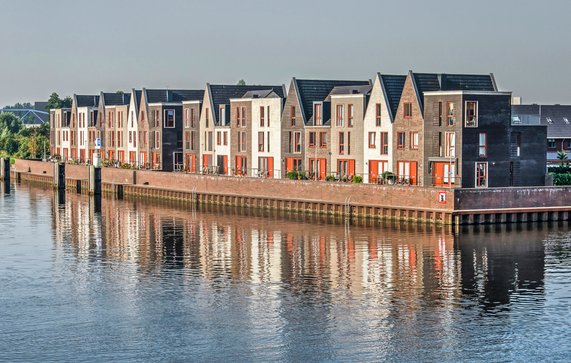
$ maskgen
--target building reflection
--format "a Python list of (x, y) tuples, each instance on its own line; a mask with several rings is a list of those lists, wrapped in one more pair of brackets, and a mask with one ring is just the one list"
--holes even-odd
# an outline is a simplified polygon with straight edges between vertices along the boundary
[[(89, 261), (95, 258), (134, 264), (141, 274), (178, 270), (185, 276), (197, 277), (214, 287), (227, 283), (277, 284), (293, 295), (315, 296), (315, 301), (332, 301), (339, 298), (364, 296), (377, 307), (377, 314), (409, 314), (412, 318), (421, 307), (432, 306), (451, 309), (466, 299), (483, 309), (509, 306), (511, 295), (516, 291), (542, 294), (543, 287), (545, 251), (542, 242), (547, 231), (541, 227), (513, 226), (466, 228), (455, 234), (449, 227), (392, 223), (367, 222), (359, 226), (348, 226), (326, 218), (282, 214), (275, 212), (208, 207), (196, 212), (189, 205), (131, 200), (102, 199), (99, 214), (96, 204), (87, 197), (69, 193), (63, 199), (55, 193), (53, 200), (53, 232), (58, 249), (80, 260)], [(396, 301), (406, 302), (391, 310), (386, 307)]]

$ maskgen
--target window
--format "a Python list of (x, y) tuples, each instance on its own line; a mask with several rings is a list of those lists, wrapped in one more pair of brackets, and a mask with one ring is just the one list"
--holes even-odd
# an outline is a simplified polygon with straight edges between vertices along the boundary
[(195, 127), (195, 110), (196, 109), (192, 108), (190, 110), (190, 127), (193, 128)]
[(291, 126), (296, 126), (296, 108), (295, 106), (291, 106), (290, 111), (291, 112), (290, 114)]
[(369, 132), (368, 135), (368, 140), (369, 148), (376, 148), (376, 133), (374, 132)]
[(344, 106), (342, 105), (337, 105), (336, 108), (336, 126), (339, 127), (343, 127), (344, 121), (343, 116), (344, 118), (343, 112), (344, 114)]
[(164, 127), (167, 128), (174, 128), (175, 126), (175, 110), (173, 109), (167, 109), (166, 111), (165, 109), (165, 114)]
[(156, 131), (155, 132), (155, 148), (160, 148), (160, 133)]
[(342, 155), (345, 153), (345, 143), (344, 132), (339, 132), (339, 154)]
[(445, 135), (445, 157), (455, 157), (455, 133), (453, 132), (446, 132)]
[(315, 147), (316, 141), (316, 132), (309, 132), (309, 147)]
[(209, 131), (207, 134), (207, 141), (206, 139), (207, 145), (207, 151), (212, 151), (213, 149), (213, 131)]
[(442, 126), (443, 112), (443, 105), (442, 101), (439, 101), (438, 104), (438, 126)]
[(222, 134), (221, 136), (222, 132), (221, 131), (217, 131), (217, 145), (221, 145), (222, 143)]
[(418, 149), (419, 145), (419, 133), (417, 132), (411, 132), (410, 135), (410, 148), (413, 149)]
[(266, 124), (268, 128), (270, 125), (270, 106), (267, 106), (267, 113), (266, 111), (267, 119), (267, 124)]
[(479, 157), (486, 157), (487, 155), (487, 134), (485, 133), (479, 133)]
[(326, 148), (327, 146), (327, 132), (320, 132), (320, 147), (322, 148)]
[(397, 135), (397, 148), (400, 149), (404, 149), (405, 145), (405, 133), (403, 132), (398, 132)]
[(228, 132), (223, 132), (223, 143), (225, 146), (228, 145)]
[(478, 102), (476, 101), (466, 101), (466, 105), (465, 106), (466, 110), (465, 121), (465, 127), (477, 127), (478, 125)]
[(265, 109), (262, 105), (260, 108), (260, 127), (264, 127), (265, 125)]
[(294, 148), (295, 146), (294, 151), (296, 153), (301, 153), (301, 132), (294, 132), (294, 139), (295, 141)]
[(517, 116), (512, 116), (512, 124), (521, 124), (521, 120), (519, 116), (515, 115)]
[(453, 126), (454, 124), (455, 119), (454, 104), (453, 102), (447, 102), (447, 125), (449, 126)]
[(320, 103), (314, 103), (314, 124), (317, 125), (322, 125), (322, 104)]
[(190, 131), (185, 131), (185, 149), (190, 149), (191, 147), (191, 135)]
[(348, 106), (348, 125), (349, 127), (353, 127), (354, 125), (354, 105), (350, 104)]
[(155, 127), (159, 127), (160, 125), (160, 112), (159, 110), (155, 110), (154, 112), (155, 120)]
[(240, 127), (246, 127), (246, 107), (237, 107), (237, 126)]
[(486, 188), (488, 185), (488, 163), (486, 162), (476, 162), (475, 165), (475, 187), (478, 188)]
[(547, 142), (547, 147), (550, 148), (556, 148), (556, 143), (554, 139), (548, 139)]
[(455, 164), (453, 163), (444, 163), (443, 166), (443, 183), (448, 184), (454, 184), (455, 182), (455, 172), (456, 174), (455, 168)]
[(225, 105), (220, 105), (219, 108), (219, 115), (220, 125), (226, 125), (226, 112)]
[(268, 130), (267, 135), (267, 152), (268, 152), (272, 151), (270, 149), (270, 133)]
[(380, 135), (380, 154), (383, 155), (388, 155), (388, 147), (389, 141), (388, 136), (388, 132), (381, 132)]
[(207, 129), (209, 126), (209, 108), (206, 108), (205, 111), (205, 125)]
[(196, 131), (191, 131), (190, 138), (190, 149), (192, 150), (196, 150)]
[(376, 123), (375, 123), (377, 127), (380, 127), (381, 125), (381, 104), (379, 103), (378, 102), (375, 106), (375, 115)]
[(190, 126), (190, 119), (189, 115), (190, 111), (187, 107), (184, 111), (184, 126), (185, 128), (189, 128)]
[(265, 136), (264, 132), (258, 132), (258, 151), (260, 152), (264, 152), (264, 146)]
[(412, 103), (410, 102), (405, 102), (404, 105), (404, 118), (412, 118)]

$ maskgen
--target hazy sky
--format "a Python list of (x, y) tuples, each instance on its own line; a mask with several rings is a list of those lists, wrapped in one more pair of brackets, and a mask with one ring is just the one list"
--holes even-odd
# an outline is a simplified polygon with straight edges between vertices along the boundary
[(290, 77), (309, 78), (370, 79), (377, 71), (403, 75), (410, 69), (419, 72), (494, 73), (500, 89), (522, 96), (525, 102), (561, 103), (571, 104), (571, 0), (476, 0), (322, 1), (301, 0), (273, 1), (243, 0), (226, 1), (154, 0), (0, 0), (0, 106), (22, 101), (46, 100), (53, 90), (64, 96), (74, 93), (92, 94), (101, 91), (129, 90), (134, 87), (203, 89), (206, 82), (235, 84), (241, 78), (256, 84), (289, 84)]

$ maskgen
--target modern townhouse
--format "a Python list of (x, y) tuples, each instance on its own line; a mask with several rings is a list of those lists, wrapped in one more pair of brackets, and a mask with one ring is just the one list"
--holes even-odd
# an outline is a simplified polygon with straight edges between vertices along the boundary
[(138, 113), (140, 105), (141, 95), (142, 91), (133, 89), (132, 88), (130, 96), (129, 109), (127, 120), (127, 141), (126, 145), (127, 157), (129, 163), (134, 166), (141, 167), (145, 167), (139, 163), (138, 133)]
[(512, 105), (512, 126), (537, 125), (542, 125), (547, 127), (547, 137), (546, 141), (547, 147), (547, 163), (553, 164), (561, 162), (558, 158), (558, 153), (562, 152), (566, 154), (571, 158), (571, 123), (571, 105), (543, 105), (533, 104), (529, 105)]
[[(101, 92), (99, 99), (98, 113), (97, 122), (95, 126), (101, 142), (101, 157), (112, 162), (117, 162), (122, 163), (126, 162), (126, 145), (127, 117), (129, 113), (130, 95), (122, 92), (108, 93)], [(95, 148), (95, 138), (92, 142)]]
[(331, 122), (331, 140), (330, 145), (332, 173), (336, 174), (336, 179), (345, 180), (350, 180), (355, 176), (363, 177), (365, 173), (364, 164), (364, 144), (363, 140), (364, 130), (364, 117), (372, 87), (370, 84), (359, 86), (335, 86), (325, 100), (330, 103), (333, 116)]
[[(272, 86), (257, 85), (253, 86), (246, 85), (242, 86), (238, 85), (215, 85), (207, 84), (206, 87), (200, 117), (198, 146), (200, 151), (200, 168), (201, 172), (213, 172), (225, 175), (232, 174), (229, 162), (231, 158), (230, 142), (231, 122), (231, 109), (230, 100), (242, 97), (246, 92), (273, 89)], [(283, 90), (273, 90), (279, 95), (283, 96)], [(242, 117), (251, 117), (251, 109), (249, 114), (239, 116)], [(232, 110), (237, 118), (236, 111)]]
[(195, 100), (191, 101), (183, 101), (183, 127), (184, 133), (183, 137), (184, 141), (183, 143), (184, 161), (184, 171), (194, 173), (199, 171), (198, 162), (200, 153), (199, 146), (199, 136), (200, 130), (199, 126), (200, 114), (202, 107), (202, 100)]
[(97, 110), (99, 102), (99, 96), (95, 95), (78, 95), (74, 94), (72, 98), (71, 118), (70, 127), (70, 159), (84, 163), (89, 161), (90, 154), (89, 143), (90, 130), (92, 130), (93, 116), (98, 114), (92, 112)]
[[(275, 178), (281, 177), (280, 163), (281, 159), (281, 116), (283, 104), (285, 97), (285, 86), (270, 86), (266, 89), (247, 91), (242, 97), (230, 99), (231, 118), (230, 131), (230, 165), (234, 175), (242, 175)], [(226, 140), (217, 132), (216, 143), (216, 148), (221, 144), (226, 145)]]
[(181, 171), (184, 169), (183, 146), (183, 102), (188, 101), (202, 101), (204, 94), (204, 90), (151, 90), (143, 89), (142, 93), (141, 102), (145, 102), (148, 113), (148, 125), (149, 137), (148, 142), (149, 146), (151, 169), (155, 170), (172, 171)]
[[(65, 108), (61, 109), (50, 109), (50, 136), (51, 154), (52, 156), (59, 155), (63, 160), (67, 160), (69, 145), (69, 125), (71, 117), (71, 108)], [(63, 158), (64, 151), (65, 149), (65, 158)]]
[(404, 84), (406, 79), (405, 75), (388, 75), (377, 73), (373, 82), (373, 86), (364, 119), (364, 133), (361, 142), (363, 142), (365, 171), (364, 180), (365, 183), (378, 183), (383, 181), (382, 176), (384, 172), (393, 172), (393, 125), (402, 93)]
[(294, 77), (290, 84), (282, 115), (282, 139), (281, 146), (282, 162), (280, 166), (283, 176), (292, 171), (308, 171), (316, 179), (324, 179), (326, 174), (331, 172), (332, 168), (331, 163), (331, 104), (326, 99), (335, 86), (367, 86), (370, 82), (364, 81), (314, 80), (298, 79)]

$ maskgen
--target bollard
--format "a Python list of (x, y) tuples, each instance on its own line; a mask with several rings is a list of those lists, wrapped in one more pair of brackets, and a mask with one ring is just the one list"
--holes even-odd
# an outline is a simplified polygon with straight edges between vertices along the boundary
[(63, 163), (54, 163), (53, 185), (54, 189), (61, 190), (65, 190), (65, 164)]
[(10, 181), (10, 159), (8, 158), (0, 158), (0, 181)]
[(89, 179), (88, 183), (89, 195), (101, 195), (101, 168), (90, 165), (89, 170)]

